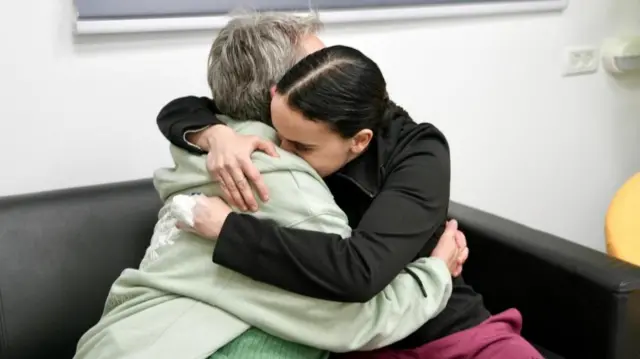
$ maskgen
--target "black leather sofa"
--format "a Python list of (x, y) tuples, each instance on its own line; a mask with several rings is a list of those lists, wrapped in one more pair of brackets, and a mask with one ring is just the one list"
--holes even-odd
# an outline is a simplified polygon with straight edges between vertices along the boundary
[[(136, 181), (0, 198), (0, 359), (34, 358), (63, 359), (72, 358), (77, 340), (99, 317), (110, 284), (124, 268), (137, 266), (150, 239), (160, 202), (149, 180)], [(622, 262), (565, 240), (453, 202), (450, 215), (458, 219), (468, 239), (472, 255), (465, 268), (465, 276), (485, 297), (487, 307), (495, 312), (516, 306), (524, 315), (524, 336), (544, 349), (547, 358), (586, 359), (640, 359), (640, 268)]]

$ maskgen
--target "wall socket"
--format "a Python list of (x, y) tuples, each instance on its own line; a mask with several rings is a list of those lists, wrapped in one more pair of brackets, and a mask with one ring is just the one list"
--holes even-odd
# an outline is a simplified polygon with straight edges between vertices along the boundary
[(600, 60), (598, 51), (593, 47), (573, 47), (569, 48), (566, 48), (563, 55), (563, 76), (572, 76), (593, 73), (597, 72)]

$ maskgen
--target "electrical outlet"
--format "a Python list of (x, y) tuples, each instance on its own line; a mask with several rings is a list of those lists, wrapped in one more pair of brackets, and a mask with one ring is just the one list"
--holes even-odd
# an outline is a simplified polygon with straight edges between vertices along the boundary
[(565, 49), (563, 63), (563, 75), (567, 76), (582, 75), (597, 72), (599, 65), (599, 56), (596, 48), (590, 47), (574, 47)]

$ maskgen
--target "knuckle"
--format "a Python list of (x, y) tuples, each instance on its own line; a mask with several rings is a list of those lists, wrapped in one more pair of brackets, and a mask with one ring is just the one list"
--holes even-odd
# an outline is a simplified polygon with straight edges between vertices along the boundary
[(260, 179), (260, 175), (259, 172), (255, 171), (250, 171), (246, 174), (249, 179), (254, 182), (258, 181)]
[(217, 174), (222, 174), (224, 171), (224, 165), (218, 163), (214, 163), (209, 166), (212, 171)]
[(236, 183), (237, 186), (239, 190), (246, 190), (248, 187), (247, 181), (243, 178), (244, 179), (239, 179)]

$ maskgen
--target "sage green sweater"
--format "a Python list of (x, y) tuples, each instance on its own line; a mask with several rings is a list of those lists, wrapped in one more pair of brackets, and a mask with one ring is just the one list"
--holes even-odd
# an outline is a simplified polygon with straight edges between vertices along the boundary
[[(305, 297), (256, 281), (212, 263), (211, 258), (215, 242), (174, 228), (176, 222), (169, 209), (171, 196), (199, 192), (210, 196), (221, 195), (219, 184), (213, 183), (206, 169), (206, 157), (193, 155), (172, 145), (171, 153), (176, 166), (156, 171), (154, 181), (157, 191), (166, 204), (161, 210), (150, 245), (138, 269), (126, 269), (112, 286), (100, 321), (81, 338), (75, 358), (103, 359), (203, 359), (214, 353), (235, 358), (253, 358), (256, 353), (237, 353), (232, 346), (251, 347), (254, 340), (243, 341), (243, 332), (262, 342), (261, 347), (267, 350), (266, 337), (271, 346), (286, 349), (277, 357), (288, 358), (325, 357), (327, 351), (342, 352), (374, 349), (386, 346), (407, 336), (443, 310), (451, 294), (451, 277), (444, 262), (435, 258), (424, 258), (408, 265), (420, 279), (428, 295), (424, 297), (416, 280), (406, 273), (400, 273), (382, 292), (366, 303), (340, 303)], [(350, 235), (347, 217), (335, 203), (329, 190), (315, 171), (299, 157), (279, 149), (279, 159), (255, 152), (252, 157), (270, 191), (270, 201), (261, 204), (256, 217), (273, 220), (283, 226), (340, 234), (344, 238)], [(273, 129), (256, 121), (235, 121), (225, 117), (225, 122), (239, 134), (256, 135), (275, 142), (277, 137)], [(288, 340), (308, 347), (293, 345)], [(302, 356), (296, 351), (302, 348)]]

